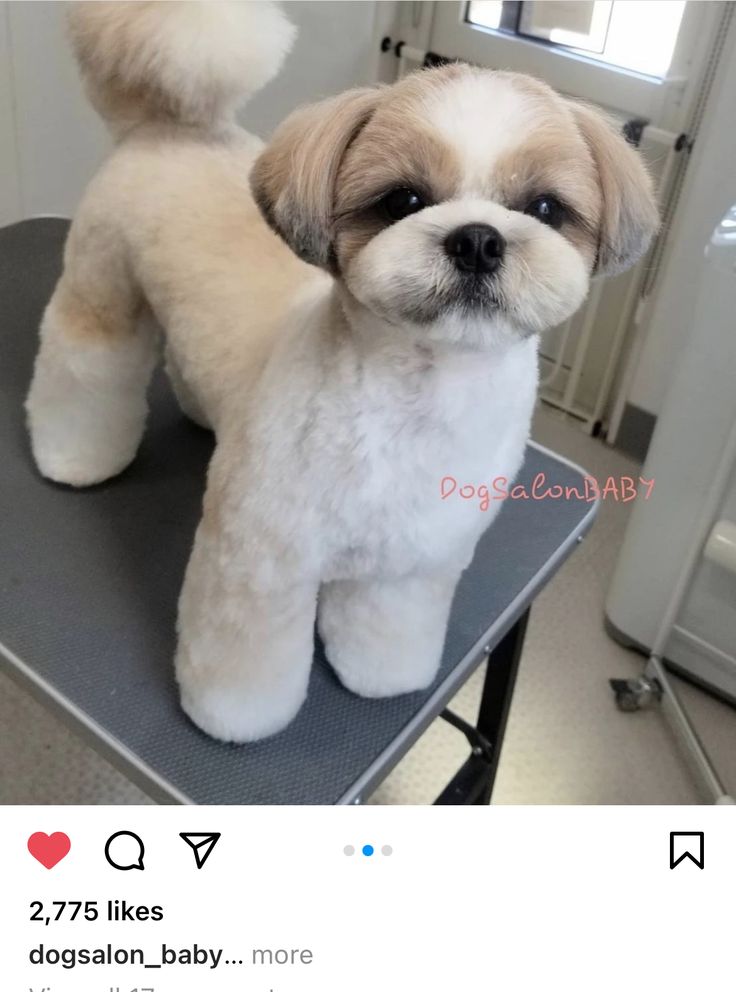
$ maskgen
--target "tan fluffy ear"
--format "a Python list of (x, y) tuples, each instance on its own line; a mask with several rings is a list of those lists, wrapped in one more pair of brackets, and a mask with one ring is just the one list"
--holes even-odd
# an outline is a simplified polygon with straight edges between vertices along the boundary
[(378, 100), (379, 88), (360, 88), (295, 111), (277, 129), (271, 141), (255, 162), (250, 177), (251, 191), (265, 219), (299, 257), (312, 264), (330, 268), (332, 256), (334, 186), (341, 160), (351, 142), (370, 117)]
[(639, 259), (648, 248), (659, 224), (659, 218), (652, 181), (637, 151), (625, 140), (617, 123), (593, 107), (578, 103), (571, 103), (573, 112), (578, 126), (591, 152), (597, 167), (603, 200), (597, 261), (595, 271), (608, 275), (623, 271)]

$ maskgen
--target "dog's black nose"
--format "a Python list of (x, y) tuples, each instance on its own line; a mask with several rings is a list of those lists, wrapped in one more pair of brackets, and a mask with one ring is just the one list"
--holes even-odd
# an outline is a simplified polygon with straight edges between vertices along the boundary
[(505, 250), (505, 240), (498, 230), (487, 224), (466, 224), (452, 231), (445, 240), (445, 248), (447, 253), (453, 260), (458, 269), (464, 272), (474, 272), (478, 274), (490, 274), (498, 268)]

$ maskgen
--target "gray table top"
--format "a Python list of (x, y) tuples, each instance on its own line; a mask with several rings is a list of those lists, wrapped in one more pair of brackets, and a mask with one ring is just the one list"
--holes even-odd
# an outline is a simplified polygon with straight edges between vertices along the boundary
[[(344, 804), (368, 795), (430, 723), (483, 659), (483, 646), (496, 644), (569, 554), (593, 521), (596, 505), (577, 500), (507, 501), (496, 523), (479, 543), (474, 561), (461, 579), (453, 606), (440, 674), (430, 690), (381, 701), (360, 699), (339, 685), (317, 645), (307, 702), (289, 729), (274, 738), (242, 747), (214, 742), (189, 723), (178, 707), (172, 665), (177, 598), (198, 517), (212, 437), (182, 417), (162, 376), (153, 382), (150, 425), (136, 461), (121, 477), (87, 491), (73, 491), (40, 479), (30, 457), (22, 406), (31, 374), (40, 317), (59, 274), (67, 221), (41, 218), (0, 229), (0, 665), (61, 714), (99, 750), (158, 801), (237, 804)], [(580, 485), (580, 469), (530, 444), (520, 481), (528, 483), (538, 471), (552, 483)]]

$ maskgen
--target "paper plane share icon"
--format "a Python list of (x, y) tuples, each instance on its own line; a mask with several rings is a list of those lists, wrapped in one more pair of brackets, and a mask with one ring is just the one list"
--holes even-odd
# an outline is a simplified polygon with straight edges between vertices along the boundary
[(207, 861), (215, 846), (221, 837), (221, 833), (209, 833), (183, 832), (179, 835), (193, 850), (197, 868), (201, 869)]

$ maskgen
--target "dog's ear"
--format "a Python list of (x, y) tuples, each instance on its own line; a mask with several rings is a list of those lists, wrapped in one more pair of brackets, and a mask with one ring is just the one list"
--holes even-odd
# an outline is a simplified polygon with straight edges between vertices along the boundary
[(571, 105), (577, 125), (589, 148), (597, 168), (602, 195), (602, 207), (597, 258), (595, 271), (606, 275), (615, 274), (628, 268), (644, 254), (658, 228), (659, 218), (652, 181), (638, 153), (625, 139), (616, 123), (591, 106), (571, 101)]
[(372, 115), (379, 97), (380, 88), (355, 89), (293, 112), (277, 129), (271, 141), (255, 162), (250, 175), (251, 189), (256, 202), (267, 222), (304, 261), (330, 269), (332, 261), (334, 187), (340, 163), (350, 143)]

